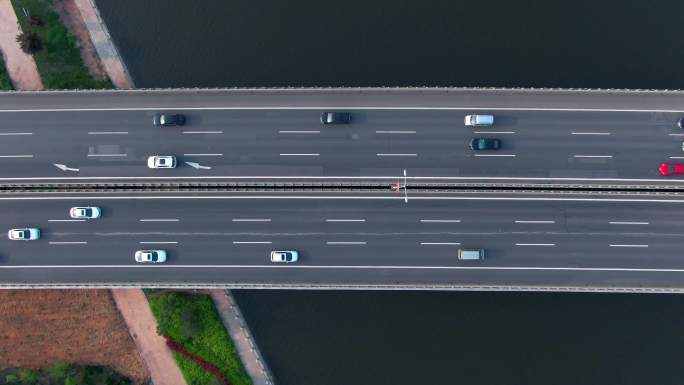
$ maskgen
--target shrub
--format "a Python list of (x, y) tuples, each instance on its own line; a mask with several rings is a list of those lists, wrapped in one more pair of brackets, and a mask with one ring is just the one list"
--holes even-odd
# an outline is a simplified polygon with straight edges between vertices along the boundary
[(35, 370), (28, 368), (23, 368), (18, 371), (18, 376), (22, 383), (27, 384), (32, 384), (36, 382), (38, 378), (39, 374), (39, 372)]
[(49, 375), (51, 379), (55, 380), (60, 381), (67, 377), (71, 369), (71, 365), (63, 362), (56, 362), (47, 370)]
[(7, 374), (5, 377), (5, 382), (8, 384), (14, 384), (19, 382), (19, 379), (17, 375), (13, 374)]
[(30, 31), (32, 32), (23, 32), (16, 36), (16, 40), (19, 44), (22, 51), (28, 54), (33, 54), (42, 50), (42, 43), (37, 33)]
[(30, 15), (27, 19), (29, 25), (33, 26), (40, 27), (44, 26), (44, 21), (38, 16), (34, 15)]

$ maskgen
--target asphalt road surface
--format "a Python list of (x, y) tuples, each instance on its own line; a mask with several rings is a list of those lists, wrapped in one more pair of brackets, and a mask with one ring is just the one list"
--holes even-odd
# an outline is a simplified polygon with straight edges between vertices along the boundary
[[(225, 178), (318, 178), (337, 177), (360, 178), (400, 176), (405, 168), (410, 177), (441, 177), (480, 181), (534, 178), (541, 180), (577, 180), (583, 183), (627, 183), (681, 185), (683, 177), (661, 177), (656, 170), (661, 162), (684, 162), (682, 147), (684, 132), (675, 123), (684, 113), (684, 98), (681, 93), (635, 93), (534, 91), (380, 90), (355, 90), (187, 91), (145, 91), (0, 95), (0, 178), (5, 181), (86, 180), (112, 180), (120, 177), (138, 181)], [(181, 112), (188, 117), (187, 125), (180, 127), (152, 127), (152, 115), (156, 112)], [(149, 155), (176, 155), (180, 168), (169, 170), (147, 169), (146, 160)], [(322, 125), (319, 120), (322, 111), (351, 111), (354, 121), (349, 125)], [(467, 144), (474, 137), (501, 138), (504, 147), (498, 151), (472, 151)], [(463, 116), (474, 112), (495, 114), (494, 127), (464, 127)]]
[[(312, 285), (376, 287), (388, 286), (427, 287), (434, 285), (446, 287), (517, 287), (678, 288), (684, 287), (684, 260), (680, 251), (684, 236), (684, 200), (607, 199), (556, 197), (525, 198), (513, 196), (470, 196), (440, 195), (411, 197), (407, 203), (397, 195), (352, 195), (337, 197), (330, 195), (192, 195), (172, 194), (158, 196), (116, 194), (104, 196), (61, 197), (54, 196), (4, 197), (0, 202), (0, 228), (39, 227), (43, 235), (36, 241), (9, 241), (5, 235), (0, 242), (0, 280), (5, 284), (138, 284), (142, 285), (169, 284), (308, 286)], [(142, 249), (163, 249), (169, 252), (169, 261), (162, 265), (142, 265), (134, 263), (133, 252)], [(96, 205), (103, 209), (103, 217), (95, 220), (71, 220), (67, 214), (70, 206)], [(285, 266), (269, 262), (270, 250), (299, 250), (301, 261)], [(484, 261), (466, 262), (456, 259), (459, 247), (485, 248), (486, 257)]]

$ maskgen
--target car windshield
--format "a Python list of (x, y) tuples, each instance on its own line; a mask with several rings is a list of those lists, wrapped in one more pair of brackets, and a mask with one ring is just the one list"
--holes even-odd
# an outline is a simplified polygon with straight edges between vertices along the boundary
[(19, 231), (19, 236), (22, 238), (29, 238), (29, 236), (30, 232), (27, 230), (21, 230), (23, 231)]
[(83, 209), (82, 212), (83, 215), (90, 216), (92, 212), (92, 210), (90, 209)]

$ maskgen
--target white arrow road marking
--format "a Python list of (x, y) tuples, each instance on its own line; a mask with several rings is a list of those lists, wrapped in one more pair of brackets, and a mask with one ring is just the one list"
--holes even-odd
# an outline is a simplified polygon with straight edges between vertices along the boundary
[(211, 167), (207, 166), (203, 166), (199, 164), (200, 163), (186, 161), (185, 163), (188, 165), (197, 169), (211, 169)]
[(65, 166), (67, 165), (61, 164), (52, 164), (61, 170), (64, 171), (72, 171), (77, 172), (80, 170), (77, 168), (72, 168)]

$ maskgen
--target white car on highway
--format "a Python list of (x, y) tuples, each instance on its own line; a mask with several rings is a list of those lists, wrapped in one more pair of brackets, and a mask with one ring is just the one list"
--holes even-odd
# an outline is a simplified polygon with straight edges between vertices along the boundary
[(69, 212), (71, 218), (80, 219), (93, 219), (101, 217), (101, 208), (92, 206), (90, 207), (72, 207)]
[(41, 234), (39, 228), (22, 228), (18, 229), (13, 229), (9, 230), (8, 235), (9, 240), (35, 240), (39, 239)]
[(139, 250), (135, 252), (135, 258), (136, 262), (143, 263), (162, 263), (166, 261), (167, 254), (165, 250)]
[(271, 262), (278, 263), (292, 263), (298, 261), (298, 251), (272, 251), (270, 255)]
[(162, 156), (156, 155), (158, 156), (152, 156), (148, 157), (147, 162), (148, 167), (152, 169), (167, 168), (175, 168), (177, 164), (176, 157), (171, 155), (167, 156)]

